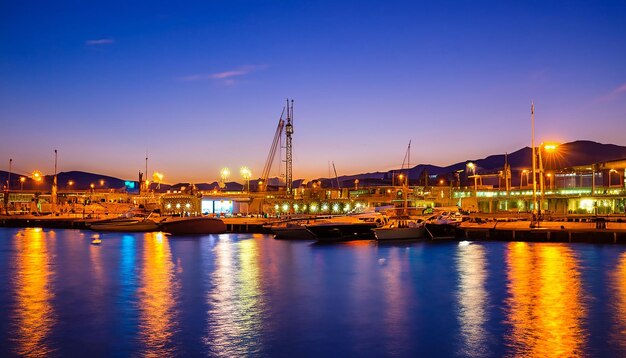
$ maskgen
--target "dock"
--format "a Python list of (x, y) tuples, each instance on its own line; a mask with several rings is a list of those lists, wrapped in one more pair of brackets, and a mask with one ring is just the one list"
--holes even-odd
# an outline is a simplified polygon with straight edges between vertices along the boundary
[(545, 221), (540, 222), (539, 227), (531, 228), (529, 221), (504, 222), (496, 221), (497, 222), (477, 223), (463, 222), (459, 228), (460, 239), (484, 241), (512, 241), (535, 242), (576, 242), (626, 244), (626, 223), (618, 222), (608, 222), (599, 229), (595, 222), (579, 222)]

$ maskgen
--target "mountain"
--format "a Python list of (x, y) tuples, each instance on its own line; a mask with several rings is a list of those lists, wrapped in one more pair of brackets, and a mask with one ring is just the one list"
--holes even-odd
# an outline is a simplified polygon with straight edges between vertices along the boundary
[[(59, 189), (67, 189), (71, 188), (81, 190), (89, 189), (92, 183), (96, 189), (108, 188), (119, 189), (125, 187), (125, 180), (105, 175), (78, 171), (70, 171), (68, 172), (61, 172), (57, 174), (57, 182)], [(26, 175), (17, 173), (11, 173), (11, 188), (15, 190), (22, 187), (22, 183), (20, 181), (20, 177), (24, 177), (23, 190), (35, 190), (50, 191), (52, 186), (54, 175), (44, 175), (41, 181), (37, 182), (30, 177), (30, 173)], [(5, 184), (8, 177), (8, 172), (4, 171), (0, 171), (0, 181)]]
[[(555, 153), (542, 155), (546, 168), (566, 168), (576, 166), (590, 165), (596, 163), (626, 158), (626, 147), (612, 144), (605, 144), (584, 140), (580, 140), (559, 145)], [(418, 179), (426, 169), (430, 175), (443, 175), (452, 173), (458, 170), (466, 170), (467, 163), (471, 162), (475, 164), (477, 173), (492, 173), (503, 169), (505, 161), (505, 154), (497, 154), (484, 158), (459, 162), (445, 167), (441, 167), (428, 164), (420, 164), (410, 169), (409, 174), (413, 181)], [(532, 168), (532, 152), (529, 146), (508, 154), (507, 158), (513, 172)], [(391, 174), (399, 172), (399, 168), (391, 171), (360, 174), (338, 177), (343, 186), (350, 185), (357, 179), (364, 183), (376, 179), (391, 182)]]
[[(596, 163), (626, 158), (626, 147), (612, 144), (604, 144), (591, 141), (580, 140), (559, 145), (555, 153), (544, 155), (543, 160), (547, 169), (562, 168), (590, 165)], [(429, 164), (418, 164), (408, 171), (413, 184), (426, 172), (431, 176), (448, 175), (459, 170), (465, 170), (469, 162), (476, 164), (476, 173), (493, 173), (503, 169), (505, 159), (505, 154), (499, 154), (480, 159), (469, 160), (442, 167)], [(70, 180), (74, 183), (71, 187), (82, 190), (89, 189), (90, 184), (94, 184), (96, 189), (107, 188), (119, 189), (125, 187), (125, 180), (104, 175), (77, 171), (58, 173), (58, 184), (60, 189), (66, 189)], [(359, 186), (391, 184), (394, 173), (398, 173), (399, 169), (382, 172), (375, 172), (341, 176), (338, 179), (342, 187), (351, 187), (355, 185), (355, 180), (359, 180)], [(20, 177), (26, 177), (22, 187), (26, 190), (35, 190), (50, 191), (53, 179), (53, 175), (45, 175), (42, 182), (36, 182), (26, 175), (15, 173), (11, 174), (11, 189), (20, 189)], [(513, 172), (531, 168), (531, 147), (526, 147), (508, 154), (508, 161)], [(321, 181), (323, 187), (337, 187), (337, 178), (318, 178), (313, 181)], [(218, 186), (217, 182), (196, 184), (197, 190), (212, 190)], [(243, 189), (243, 185), (235, 182), (229, 182), (226, 186), (227, 190), (237, 191)], [(164, 191), (170, 188), (175, 189), (190, 183), (180, 183), (175, 185), (161, 184), (160, 189)], [(0, 170), (0, 183), (6, 183), (8, 172)], [(278, 178), (269, 178), (270, 186), (280, 186)], [(258, 180), (250, 180), (250, 189), (254, 191), (258, 185)], [(308, 182), (301, 179), (294, 180), (294, 188)], [(151, 183), (151, 189), (155, 188), (157, 184)]]

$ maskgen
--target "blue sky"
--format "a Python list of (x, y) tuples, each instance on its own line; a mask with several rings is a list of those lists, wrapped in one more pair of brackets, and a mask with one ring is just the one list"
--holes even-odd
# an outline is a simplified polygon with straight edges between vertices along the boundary
[(544, 1), (530, 2), (476, 1), (287, 1), (117, 2), (2, 2), (0, 6), (0, 90), (1, 160), (13, 159), (15, 171), (26, 173), (36, 169), (52, 173), (54, 148), (59, 150), (59, 170), (83, 170), (132, 179), (143, 166), (146, 150), (150, 158), (150, 171), (165, 172), (166, 182), (216, 180), (222, 167), (249, 166), (256, 177), (261, 173), (285, 98), (295, 98), (294, 178), (327, 177), (329, 161), (334, 161), (340, 175), (391, 169), (401, 164), (408, 141), (413, 140), (412, 162), (441, 165), (512, 151), (530, 144), (530, 100), (536, 101), (536, 138), (566, 142), (579, 139), (626, 145), (626, 3), (622, 1)]

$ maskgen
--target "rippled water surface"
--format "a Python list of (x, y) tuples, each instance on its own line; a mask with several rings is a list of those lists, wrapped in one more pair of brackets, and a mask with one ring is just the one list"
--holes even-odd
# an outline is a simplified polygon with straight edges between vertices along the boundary
[(159, 233), (139, 234), (104, 234), (101, 247), (90, 245), (92, 232), (71, 230), (0, 229), (0, 356), (373, 356), (532, 356), (626, 356), (626, 247), (618, 245), (448, 242), (388, 244), (364, 241), (331, 245), (277, 241), (265, 235), (211, 235), (196, 237), (171, 237)]

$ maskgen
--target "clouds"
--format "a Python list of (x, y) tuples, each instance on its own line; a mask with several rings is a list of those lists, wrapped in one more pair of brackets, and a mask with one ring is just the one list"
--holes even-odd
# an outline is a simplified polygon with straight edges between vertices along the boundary
[(104, 39), (99, 39), (87, 40), (85, 43), (86, 46), (96, 47), (105, 45), (109, 45), (115, 43), (115, 40), (110, 38), (102, 38)]
[(609, 93), (602, 96), (593, 102), (598, 103), (604, 103), (612, 101), (620, 97), (625, 94), (626, 94), (626, 83), (624, 83), (619, 86)]
[(233, 69), (224, 71), (205, 74), (196, 74), (180, 77), (179, 80), (185, 82), (208, 81), (212, 80), (220, 82), (227, 85), (234, 85), (236, 82), (236, 77), (240, 77), (248, 75), (252, 73), (260, 71), (265, 69), (269, 66), (265, 65), (246, 65)]

